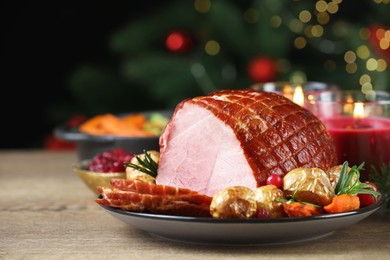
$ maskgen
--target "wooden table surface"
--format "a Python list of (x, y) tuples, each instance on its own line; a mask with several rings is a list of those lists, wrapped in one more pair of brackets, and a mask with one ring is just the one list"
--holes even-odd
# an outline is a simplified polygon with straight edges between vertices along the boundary
[(0, 156), (0, 259), (165, 259), (203, 259), (317, 259), (385, 259), (390, 256), (390, 211), (382, 209), (360, 222), (336, 232), (327, 237), (311, 241), (291, 244), (267, 246), (219, 246), (178, 243), (154, 237), (145, 232), (134, 228), (112, 217), (94, 201), (95, 195), (84, 184), (72, 170), (72, 164), (78, 160), (75, 152), (52, 152), (40, 150), (18, 151), (8, 151), (2, 150)]

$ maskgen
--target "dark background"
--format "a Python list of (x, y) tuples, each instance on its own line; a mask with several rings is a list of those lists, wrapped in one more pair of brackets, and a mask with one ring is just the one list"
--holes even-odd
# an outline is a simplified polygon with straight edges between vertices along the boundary
[(65, 102), (72, 106), (72, 99), (66, 88), (68, 78), (79, 64), (90, 62), (104, 62), (111, 59), (108, 45), (108, 40), (112, 32), (128, 23), (160, 8), (166, 1), (77, 1), (2, 1), (0, 5), (1, 33), (1, 83), (2, 87), (1, 110), (2, 118), (1, 122), (2, 136), (0, 144), (0, 149), (13, 148), (25, 148), (44, 147), (43, 139), (50, 134), (54, 125), (47, 120), (47, 105), (57, 102)]
[[(303, 71), (308, 80), (327, 81), (349, 89), (360, 87), (360, 75), (368, 73), (364, 59), (358, 59), (359, 70), (352, 74), (346, 72), (343, 52), (361, 45), (368, 46), (373, 53), (377, 51), (379, 42), (376, 36), (365, 40), (356, 33), (362, 29), (368, 30), (375, 36), (378, 28), (385, 29), (390, 28), (388, 16), (389, 5), (372, 1), (343, 1), (339, 11), (331, 17), (330, 23), (324, 26), (326, 34), (319, 38), (306, 37), (313, 40), (302, 50), (293, 47), (292, 41), (298, 34), (284, 27), (276, 31), (270, 23), (268, 15), (261, 15), (255, 24), (245, 23), (242, 18), (243, 11), (249, 6), (256, 4), (257, 8), (267, 14), (272, 2), (266, 1), (215, 1), (211, 12), (204, 16), (195, 10), (192, 0), (182, 1), (178, 0), (160, 1), (97, 0), (19, 1), (4, 0), (0, 2), (1, 61), (1, 134), (0, 149), (35, 148), (47, 147), (46, 141), (58, 124), (62, 124), (79, 113), (90, 116), (102, 112), (122, 113), (137, 110), (171, 108), (186, 96), (204, 91), (206, 83), (194, 79), (188, 69), (193, 57), (202, 62), (211, 76), (209, 80), (221, 88), (245, 86), (249, 84), (275, 79), (281, 80), (290, 79), (293, 72)], [(175, 53), (164, 44), (168, 33), (179, 29), (187, 31), (193, 46), (182, 53)], [(262, 61), (262, 71), (270, 71), (281, 57), (292, 66), (277, 74), (250, 81), (251, 73), (247, 71), (252, 61)], [(229, 43), (222, 54), (215, 57), (204, 54), (201, 43), (214, 38)], [(302, 9), (313, 10), (314, 1), (288, 1), (279, 12), (298, 15)], [(376, 89), (388, 89), (388, 67), (386, 71), (369, 73)], [(330, 41), (337, 47), (332, 53), (322, 51), (319, 44)], [(319, 65), (330, 59), (338, 69), (325, 71), (323, 66), (313, 66), (314, 62)], [(236, 71), (233, 80), (225, 78), (223, 71), (227, 64)], [(389, 49), (376, 55), (383, 59), (389, 59)], [(177, 71), (185, 72), (177, 78)]]

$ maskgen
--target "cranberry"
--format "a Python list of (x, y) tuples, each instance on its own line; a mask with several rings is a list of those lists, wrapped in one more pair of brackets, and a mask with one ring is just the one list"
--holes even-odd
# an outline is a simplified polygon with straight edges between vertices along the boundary
[(115, 150), (112, 155), (115, 156), (121, 156), (126, 154), (126, 153), (123, 149), (119, 148)]
[[(358, 194), (358, 196), (360, 201), (360, 205), (363, 206), (368, 206), (373, 204), (377, 202), (377, 198), (374, 196), (370, 194)], [(374, 191), (377, 191), (378, 193), (378, 189), (375, 183), (367, 181), (365, 183), (372, 186)]]
[(134, 156), (134, 154), (127, 152), (121, 148), (118, 148), (114, 150), (108, 150), (93, 157), (91, 161), (87, 164), (86, 169), (91, 171), (98, 172), (125, 172), (125, 167), (124, 162), (129, 162)]
[(254, 216), (256, 218), (269, 218), (269, 214), (265, 209), (261, 208), (257, 210)]
[(282, 176), (281, 176), (277, 174), (271, 174), (266, 180), (266, 184), (269, 185), (274, 185), (279, 189), (281, 189), (283, 185), (283, 180)]

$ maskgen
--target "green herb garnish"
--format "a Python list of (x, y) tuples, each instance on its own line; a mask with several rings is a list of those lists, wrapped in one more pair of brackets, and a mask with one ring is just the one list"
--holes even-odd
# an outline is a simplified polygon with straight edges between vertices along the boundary
[(291, 198), (287, 200), (288, 199), (277, 198), (276, 201), (281, 203), (283, 202), (287, 202), (285, 203), (290, 204), (294, 202), (298, 202), (302, 204), (312, 205), (313, 206), (318, 208), (322, 208), (321, 206), (311, 203), (307, 202), (297, 201), (295, 200), (295, 196), (297, 192), (297, 190), (295, 190)]
[(357, 167), (356, 165), (351, 167), (351, 168), (348, 172), (348, 163), (349, 162), (345, 161), (342, 166), (340, 174), (335, 190), (335, 195), (347, 194), (351, 195), (364, 194), (371, 194), (376, 198), (382, 194), (380, 192), (376, 192), (372, 186), (368, 184), (359, 181), (360, 177), (360, 172), (363, 168), (364, 162)]
[(136, 159), (139, 164), (139, 165), (129, 162), (124, 162), (125, 166), (130, 167), (147, 174), (151, 175), (152, 177), (156, 177), (157, 175), (157, 171), (158, 165), (151, 157), (149, 153), (144, 150), (144, 157), (142, 160), (139, 156), (135, 156)]

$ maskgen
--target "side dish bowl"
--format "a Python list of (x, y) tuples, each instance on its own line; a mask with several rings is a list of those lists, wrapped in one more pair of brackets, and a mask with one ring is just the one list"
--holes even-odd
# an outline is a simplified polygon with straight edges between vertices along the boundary
[[(74, 142), (76, 145), (76, 149), (80, 160), (90, 159), (94, 156), (107, 150), (113, 150), (117, 148), (121, 148), (129, 152), (136, 154), (142, 153), (144, 149), (147, 150), (159, 150), (159, 136), (143, 137), (129, 137), (110, 135), (93, 135), (80, 132), (79, 127), (69, 126), (64, 124), (56, 127), (54, 130), (54, 135), (58, 138), (67, 141)], [(169, 110), (161, 110), (157, 111), (136, 112), (133, 114), (143, 114), (146, 118), (150, 118), (153, 114), (158, 113), (167, 118), (168, 120), (171, 116), (173, 111)]]
[(73, 171), (77, 174), (87, 187), (91, 190), (97, 195), (99, 195), (99, 192), (97, 190), (97, 186), (110, 187), (110, 180), (114, 178), (119, 179), (125, 179), (126, 177), (126, 173), (124, 172), (110, 172), (106, 173), (102, 172), (96, 172), (90, 171), (85, 169), (87, 164), (90, 160), (81, 160), (83, 161), (77, 163), (73, 165)]

